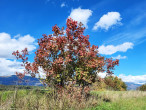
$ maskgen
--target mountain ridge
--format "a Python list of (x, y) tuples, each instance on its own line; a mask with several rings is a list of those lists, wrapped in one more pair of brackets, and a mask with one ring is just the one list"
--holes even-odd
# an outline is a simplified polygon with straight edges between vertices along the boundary
[(36, 86), (42, 86), (42, 85), (39, 80), (40, 79), (29, 77), (31, 76), (25, 76), (22, 80), (17, 77), (16, 75), (11, 75), (13, 76), (0, 76), (0, 84), (3, 85), (23, 85)]
[[(40, 83), (39, 79), (35, 78), (33, 78), (30, 76), (26, 76), (22, 79), (24, 80), (20, 80), (16, 75), (11, 75), (13, 76), (0, 76), (0, 85), (22, 85), (37, 86), (44, 86)], [(137, 90), (135, 89), (143, 84), (137, 84), (130, 82), (125, 82), (127, 86), (127, 90)]]

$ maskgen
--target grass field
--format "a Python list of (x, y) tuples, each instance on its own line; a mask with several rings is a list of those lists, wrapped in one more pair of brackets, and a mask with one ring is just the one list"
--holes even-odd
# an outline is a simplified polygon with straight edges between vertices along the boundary
[(86, 110), (146, 110), (146, 92), (136, 91), (123, 91), (125, 92), (121, 91), (117, 92), (118, 91), (107, 91), (103, 92), (92, 92), (97, 95), (97, 94), (103, 98), (104, 99), (106, 100), (104, 101), (102, 101), (98, 106), (89, 108)]
[(64, 109), (68, 110), (70, 109), (75, 110), (79, 110), (83, 109), (88, 110), (146, 110), (146, 92), (136, 91), (91, 91), (91, 95), (89, 99), (87, 100), (81, 100), (81, 102), (79, 102), (73, 99), (67, 99), (65, 94), (61, 99), (55, 99), (53, 95), (51, 95), (49, 91), (45, 91), (43, 90), (39, 91), (33, 90), (19, 90), (15, 91), (0, 91), (0, 110), (5, 110), (9, 109), (18, 110), (66, 110)]
[(124, 99), (112, 102), (105, 103), (105, 102), (102, 103), (96, 107), (90, 108), (86, 110), (146, 110), (146, 97), (140, 97), (142, 98), (138, 98)]

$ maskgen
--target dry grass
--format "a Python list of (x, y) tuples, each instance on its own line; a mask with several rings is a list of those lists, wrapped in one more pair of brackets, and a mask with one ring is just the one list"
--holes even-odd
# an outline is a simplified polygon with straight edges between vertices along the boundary
[(61, 97), (57, 97), (54, 95), (47, 92), (43, 93), (42, 94), (39, 90), (38, 92), (34, 91), (29, 91), (29, 92), (25, 90), (18, 90), (20, 91), (15, 91), (12, 96), (5, 100), (5, 103), (4, 101), (2, 105), (1, 103), (1, 109), (7, 110), (6, 109), (30, 110), (67, 110), (69, 109), (78, 110), (86, 108), (93, 106), (97, 106), (98, 102), (97, 98), (91, 97), (87, 100), (83, 98), (80, 99), (80, 100), (73, 98), (68, 98), (68, 96), (67, 94), (63, 94)]
[[(32, 90), (34, 91), (21, 90), (17, 90), (19, 91), (13, 91), (13, 95), (11, 92), (11, 97), (7, 93), (7, 96), (2, 96), (2, 94), (0, 94), (1, 100), (3, 100), (1, 104), (0, 102), (1, 108), (0, 109), (4, 109), (5, 110), (9, 109), (20, 110), (76, 110), (87, 109), (92, 107), (96, 107), (104, 102), (116, 102), (120, 100), (122, 100), (136, 98), (146, 97), (146, 92), (136, 91), (93, 91), (92, 90), (91, 95), (87, 100), (83, 98), (80, 99), (80, 101), (74, 98), (68, 98), (68, 95), (63, 93), (61, 97), (57, 97), (53, 94), (52, 94), (47, 91), (43, 92), (39, 91)], [(2, 99), (2, 97), (5, 97), (5, 100)], [(7, 92), (6, 90), (5, 92)], [(7, 97), (8, 96), (10, 97)]]
[(99, 98), (108, 102), (101, 102), (98, 106), (94, 107), (91, 107), (86, 110), (146, 110), (146, 92), (138, 91), (110, 91), (98, 92), (94, 91), (91, 93), (95, 95), (93, 96), (101, 97)]
[(98, 96), (98, 97), (106, 100), (106, 99), (110, 101), (116, 101), (120, 99), (124, 99), (135, 98), (146, 97), (146, 92), (142, 91), (92, 91), (91, 94), (95, 95), (93, 96)]

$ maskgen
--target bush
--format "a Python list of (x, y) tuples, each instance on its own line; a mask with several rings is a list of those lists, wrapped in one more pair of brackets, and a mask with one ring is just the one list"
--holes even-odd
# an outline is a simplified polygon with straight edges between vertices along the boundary
[(124, 91), (127, 90), (127, 86), (126, 85), (121, 79), (116, 76), (107, 76), (104, 78), (102, 78), (98, 76), (96, 79), (95, 83), (92, 84), (91, 89), (97, 91), (112, 90), (120, 91)]
[(127, 86), (126, 85), (121, 79), (116, 76), (108, 76), (104, 78), (104, 81), (107, 86), (106, 85), (107, 89), (110, 89), (119, 91), (123, 91), (127, 90)]
[(143, 85), (137, 88), (137, 90), (144, 91), (146, 91), (146, 84), (143, 84)]

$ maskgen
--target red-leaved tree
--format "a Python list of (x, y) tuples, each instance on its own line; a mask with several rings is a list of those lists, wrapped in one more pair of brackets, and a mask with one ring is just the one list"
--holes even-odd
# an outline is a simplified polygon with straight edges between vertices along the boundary
[(61, 86), (59, 87), (63, 87), (70, 82), (75, 83), (83, 88), (88, 85), (95, 81), (96, 76), (98, 72), (102, 72), (105, 71), (110, 74), (113, 74), (112, 70), (113, 70), (115, 65), (118, 65), (119, 61), (117, 60), (113, 61), (112, 59), (106, 59), (98, 53), (98, 46), (92, 45), (92, 47), (89, 41), (89, 35), (83, 35), (85, 28), (86, 27), (83, 27), (82, 23), (78, 23), (70, 18), (66, 20), (68, 21), (67, 22), (66, 24), (67, 26), (65, 31), (64, 28), (61, 29), (56, 25), (52, 27), (53, 34), (49, 35), (44, 34), (43, 37), (38, 40), (38, 44), (39, 46), (35, 53), (34, 62), (30, 63), (29, 64), (27, 56), (28, 54), (27, 48), (23, 50), (22, 51), (22, 52), (17, 51), (13, 52), (13, 56), (14, 55), (18, 58), (22, 59), (23, 65), (25, 69), (24, 73), (17, 73), (17, 75), (21, 78), (27, 74), (31, 74), (32, 77), (36, 77), (34, 76), (39, 73), (39, 68), (43, 69), (46, 75), (46, 77), (44, 81), (44, 83), (48, 85), (52, 85), (56, 87)]

